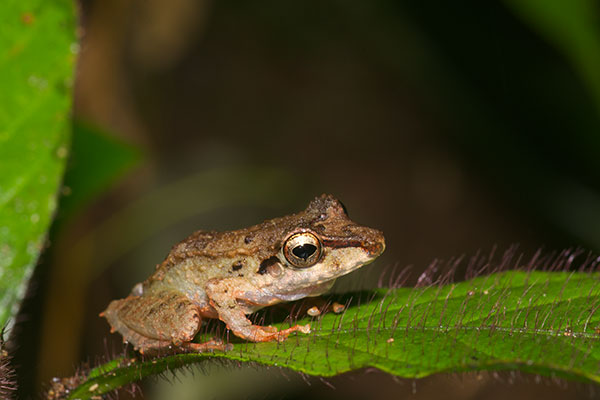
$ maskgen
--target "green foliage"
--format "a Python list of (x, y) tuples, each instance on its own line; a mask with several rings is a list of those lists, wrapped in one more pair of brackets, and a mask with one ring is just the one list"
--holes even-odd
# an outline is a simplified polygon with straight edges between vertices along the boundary
[(299, 334), (282, 343), (235, 343), (233, 350), (226, 353), (202, 354), (183, 354), (142, 361), (120, 359), (92, 370), (87, 381), (70, 393), (70, 399), (84, 399), (110, 391), (146, 376), (216, 357), (282, 367), (312, 375), (330, 376), (365, 367), (374, 367), (401, 377), (418, 378), (440, 372), (495, 370), (515, 370), (591, 382), (600, 382), (600, 312), (600, 275), (587, 273), (510, 271), (480, 277), (464, 282), (424, 288), (380, 290), (360, 299), (354, 298), (350, 307), (343, 314), (328, 313), (317, 319), (306, 318), (298, 323), (312, 323), (312, 332), (307, 335)]
[(56, 207), (57, 194), (68, 153), (70, 96), (74, 55), (72, 49), (76, 49), (74, 9), (72, 1), (5, 0), (0, 3), (0, 132), (0, 327), (4, 326), (9, 319), (14, 316), (25, 290), (26, 284), (44, 244), (44, 239)]

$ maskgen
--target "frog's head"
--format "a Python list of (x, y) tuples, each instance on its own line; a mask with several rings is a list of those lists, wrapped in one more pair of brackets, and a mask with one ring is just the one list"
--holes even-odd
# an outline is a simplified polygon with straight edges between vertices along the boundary
[(320, 294), (331, 286), (335, 279), (371, 262), (385, 250), (384, 236), (381, 231), (360, 225), (350, 220), (344, 206), (331, 195), (322, 195), (311, 202), (306, 210), (296, 215), (297, 225), (284, 233), (279, 253), (264, 265), (264, 272), (272, 275), (274, 279), (270, 291), (287, 300)]

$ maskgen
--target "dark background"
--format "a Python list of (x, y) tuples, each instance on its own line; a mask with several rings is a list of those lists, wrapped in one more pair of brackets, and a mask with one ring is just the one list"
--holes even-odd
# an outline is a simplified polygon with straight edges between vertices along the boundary
[[(20, 348), (17, 361), (28, 372), (20, 386), (38, 390), (31, 382), (70, 375), (83, 360), (93, 365), (99, 357), (121, 351), (120, 336), (108, 334), (108, 324), (97, 316), (112, 298), (123, 297), (136, 282), (145, 279), (174, 243), (197, 229), (235, 229), (303, 209), (313, 196), (328, 192), (343, 200), (353, 220), (385, 231), (387, 252), (374, 264), (340, 280), (336, 291), (375, 287), (384, 267), (413, 265), (411, 284), (432, 260), (504, 250), (516, 242), (528, 256), (541, 246), (548, 251), (578, 246), (600, 251), (600, 88), (593, 49), (600, 49), (597, 23), (591, 37), (597, 41), (573, 41), (560, 29), (545, 24), (541, 15), (574, 15), (573, 29), (580, 33), (589, 21), (600, 22), (596, 3), (547, 1), (543, 12), (529, 14), (516, 2), (380, 0), (374, 1), (203, 1), (196, 0), (84, 1), (80, 4), (82, 41), (76, 81), (74, 155), (68, 173), (63, 205), (69, 204), (69, 175), (92, 179), (85, 166), (102, 170), (104, 161), (118, 156), (91, 145), (77, 157), (81, 131), (98, 129), (126, 145), (123, 165), (134, 165), (105, 191), (69, 213), (60, 214), (35, 283), (39, 289), (26, 306), (26, 325), (35, 332)], [(249, 397), (270, 398), (478, 398), (587, 397), (589, 388), (516, 374), (469, 374), (437, 376), (421, 380), (396, 380), (380, 372), (362, 371), (327, 380), (311, 379), (309, 386), (296, 373), (230, 366), (171, 385), (161, 381), (143, 386), (145, 395), (156, 398)], [(588, 3), (587, 20), (577, 20), (577, 6)]]

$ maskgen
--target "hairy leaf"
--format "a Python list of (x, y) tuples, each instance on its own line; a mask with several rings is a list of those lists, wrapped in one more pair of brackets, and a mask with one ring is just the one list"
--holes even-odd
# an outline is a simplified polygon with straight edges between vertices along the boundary
[(465, 282), (420, 288), (403, 288), (377, 291), (365, 296), (355, 296), (346, 311), (339, 315), (328, 313), (319, 318), (306, 318), (297, 323), (311, 323), (312, 331), (309, 335), (299, 334), (282, 343), (257, 343), (237, 342), (228, 353), (182, 354), (147, 360), (118, 360), (93, 370), (86, 381), (70, 394), (70, 398), (87, 398), (110, 391), (146, 376), (215, 357), (282, 367), (316, 376), (331, 376), (365, 367), (374, 367), (401, 377), (418, 378), (441, 372), (496, 370), (515, 370), (590, 382), (600, 382), (600, 281), (600, 275), (596, 273), (542, 272), (508, 271), (475, 278)]
[(0, 224), (0, 327), (4, 326), (9, 318), (14, 316), (25, 290), (25, 286), (44, 244), (44, 238), (56, 207), (56, 197), (68, 152), (70, 92), (75, 43), (75, 31), (73, 3), (69, 1), (5, 0), (0, 3)]

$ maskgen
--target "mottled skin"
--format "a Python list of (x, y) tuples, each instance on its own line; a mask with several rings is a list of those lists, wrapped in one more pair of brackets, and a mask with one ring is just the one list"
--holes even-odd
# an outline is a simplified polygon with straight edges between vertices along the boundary
[[(184, 350), (201, 351), (226, 348), (220, 341), (213, 341), (199, 344), (190, 342), (200, 328), (202, 318), (220, 318), (236, 336), (255, 342), (283, 340), (293, 331), (310, 332), (309, 325), (296, 325), (280, 331), (273, 327), (252, 324), (246, 315), (268, 305), (322, 294), (332, 286), (336, 278), (372, 261), (384, 251), (385, 246), (383, 234), (377, 230), (358, 225), (349, 219), (341, 203), (329, 195), (323, 195), (311, 201), (306, 210), (299, 213), (266, 221), (248, 228), (226, 232), (196, 232), (173, 248), (167, 257), (146, 281), (135, 286), (128, 298), (113, 301), (101, 315), (108, 319), (113, 331), (118, 331), (141, 352), (175, 346)], [(304, 257), (311, 255), (314, 259), (297, 258), (292, 250)], [(297, 241), (288, 238), (295, 236)]]

